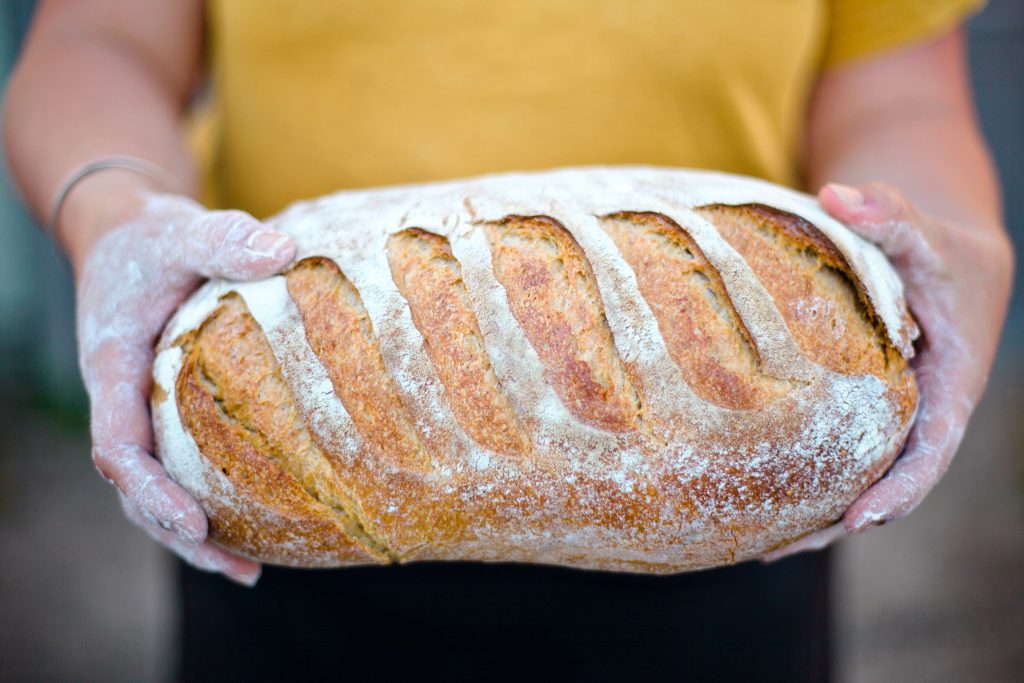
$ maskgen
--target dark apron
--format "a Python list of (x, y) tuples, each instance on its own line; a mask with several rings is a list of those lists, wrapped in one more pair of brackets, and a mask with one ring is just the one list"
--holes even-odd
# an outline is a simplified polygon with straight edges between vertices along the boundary
[(179, 675), (183, 681), (288, 681), (310, 679), (329, 681), (643, 681), (826, 681), (829, 667), (829, 551), (796, 556), (772, 565), (750, 562), (728, 568), (669, 576), (644, 576), (529, 565), (431, 562), (392, 567), (365, 567), (334, 570), (293, 570), (266, 566), (258, 586), (252, 591), (179, 563), (182, 594)]

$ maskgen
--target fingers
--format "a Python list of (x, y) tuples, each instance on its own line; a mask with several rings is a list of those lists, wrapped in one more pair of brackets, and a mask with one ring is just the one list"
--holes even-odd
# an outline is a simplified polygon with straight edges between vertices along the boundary
[(797, 553), (813, 550), (823, 549), (848, 533), (842, 521), (840, 521), (826, 528), (810, 534), (801, 539), (768, 553), (761, 558), (764, 563), (773, 562)]
[(188, 544), (174, 533), (154, 524), (125, 497), (121, 496), (122, 507), (127, 517), (135, 524), (143, 529), (153, 538), (190, 564), (204, 571), (218, 572), (243, 585), (251, 587), (258, 581), (261, 571), (261, 565), (251, 560), (232, 554), (208, 540), (198, 545)]
[(295, 256), (295, 242), (286, 234), (268, 228), (244, 211), (208, 211), (200, 214), (177, 239), (185, 240), (192, 246), (187, 257), (191, 268), (204, 277), (216, 277), (237, 280), (247, 280), (270, 276), (287, 266)]
[(862, 532), (872, 526), (904, 517), (920, 504), (927, 494), (938, 482), (947, 470), (962, 439), (974, 401), (964, 390), (950, 391), (946, 383), (957, 386), (957, 378), (929, 366), (918, 372), (922, 405), (904, 451), (886, 475), (857, 499), (847, 511), (844, 520), (847, 529), (852, 533)]
[[(904, 517), (919, 505), (945, 472), (950, 459), (935, 445), (925, 443), (923, 438), (915, 438), (916, 443), (911, 444), (887, 475), (861, 495), (848, 510), (844, 518), (845, 528), (852, 533), (860, 533), (874, 526)], [(912, 436), (917, 437), (918, 431)]]
[(91, 406), (90, 426), (93, 440), (93, 461), (102, 475), (111, 482), (153, 523), (180, 536), (184, 542), (194, 545), (202, 542), (207, 532), (207, 519), (200, 505), (182, 488), (170, 480), (162, 465), (151, 456), (152, 430), (149, 413), (144, 396), (148, 383), (144, 382), (148, 355), (145, 350), (114, 343), (102, 345), (89, 360), (92, 371), (86, 374)]
[(913, 221), (916, 217), (913, 209), (901, 192), (883, 183), (871, 183), (857, 188), (836, 183), (828, 183), (818, 192), (819, 201), (826, 210), (842, 222), (856, 224), (870, 232), (874, 229), (879, 232), (879, 244), (883, 240), (892, 238), (888, 231), (878, 230), (881, 224), (904, 221)]
[(831, 213), (844, 222), (869, 223), (913, 219), (914, 213), (913, 208), (900, 191), (884, 183), (876, 182), (857, 187), (835, 183), (826, 184), (818, 193), (819, 201)]
[(98, 260), (102, 271), (117, 270), (123, 277), (127, 265), (137, 264), (143, 284), (159, 282), (167, 289), (191, 291), (197, 284), (197, 277), (248, 280), (270, 276), (286, 267), (295, 256), (295, 242), (286, 234), (269, 228), (247, 213), (235, 210), (209, 211), (188, 198), (172, 195), (154, 195), (148, 199), (144, 215), (135, 221), (107, 234), (107, 243), (97, 243), (89, 259)]
[(108, 442), (94, 446), (93, 460), (101, 474), (138, 508), (139, 512), (152, 523), (179, 537), (183, 543), (194, 546), (202, 542), (207, 535), (207, 518), (201, 506), (183, 489), (171, 480), (162, 466), (145, 450), (133, 443), (115, 444)]
[(94, 448), (93, 455), (94, 462), (104, 477), (114, 484), (121, 494), (126, 497), (146, 520), (180, 539), (182, 543), (193, 547), (203, 542), (207, 534), (207, 521), (205, 513), (199, 504), (183, 489), (171, 480), (162, 466), (144, 450), (133, 444), (124, 444), (116, 446), (98, 446)]

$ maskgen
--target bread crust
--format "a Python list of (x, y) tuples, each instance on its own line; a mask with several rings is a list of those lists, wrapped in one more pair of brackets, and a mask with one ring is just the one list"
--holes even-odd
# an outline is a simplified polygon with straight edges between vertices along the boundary
[(157, 347), (153, 407), (158, 453), (168, 470), (208, 511), (213, 539), (253, 559), (298, 566), (331, 566), (428, 560), (520, 561), (617, 571), (671, 574), (754, 558), (834, 522), (857, 495), (884, 473), (903, 446), (918, 399), (909, 360), (917, 330), (903, 302), (900, 281), (879, 252), (823, 213), (813, 198), (762, 181), (716, 173), (619, 166), (502, 175), (454, 182), (347, 192), (296, 204), (268, 223), (295, 236), (299, 262), (285, 274), (255, 283), (208, 282), (173, 317)]

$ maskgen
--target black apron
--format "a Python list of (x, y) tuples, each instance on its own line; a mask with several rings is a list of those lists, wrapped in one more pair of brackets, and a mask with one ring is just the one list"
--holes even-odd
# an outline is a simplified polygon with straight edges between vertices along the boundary
[(798, 555), (768, 566), (754, 561), (720, 569), (667, 576), (649, 576), (530, 565), (431, 562), (389, 567), (363, 567), (334, 570), (300, 570), (265, 567), (258, 586), (250, 590), (180, 563), (181, 617), (179, 679), (185, 681), (287, 681), (311, 679), (330, 681), (667, 681), (827, 681), (829, 662), (829, 551)]

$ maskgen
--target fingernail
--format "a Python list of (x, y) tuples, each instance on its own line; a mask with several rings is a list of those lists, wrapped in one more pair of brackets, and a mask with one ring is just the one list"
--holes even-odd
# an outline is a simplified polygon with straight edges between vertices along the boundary
[(169, 531), (169, 526), (165, 521), (161, 520), (146, 508), (138, 508), (139, 511), (144, 520), (149, 523)]
[(864, 196), (857, 190), (848, 186), (840, 184), (829, 184), (828, 186), (839, 198), (842, 202), (848, 206), (853, 207), (859, 206), (864, 204)]
[(287, 235), (273, 230), (262, 229), (254, 232), (250, 235), (245, 244), (246, 249), (254, 255), (265, 257), (280, 257), (284, 256), (290, 239)]
[(261, 574), (261, 569), (257, 569), (254, 574), (242, 574), (226, 573), (225, 576), (234, 582), (249, 588), (251, 588), (255, 586), (259, 579)]
[(855, 522), (851, 529), (851, 533), (861, 533), (873, 527), (883, 525), (886, 520), (877, 514), (869, 513), (863, 516)]

